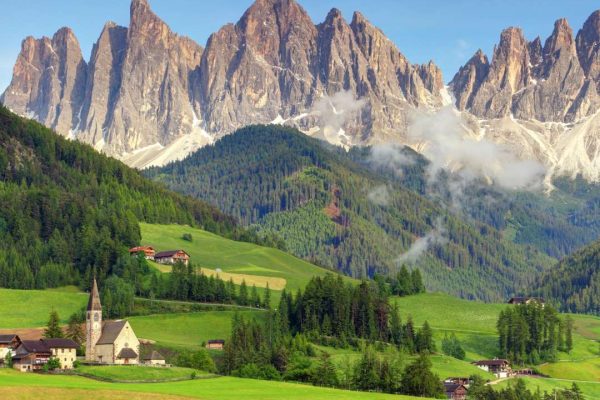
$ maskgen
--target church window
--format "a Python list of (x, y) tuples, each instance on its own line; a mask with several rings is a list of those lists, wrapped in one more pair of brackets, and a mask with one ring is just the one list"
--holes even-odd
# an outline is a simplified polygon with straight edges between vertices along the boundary
[(95, 313), (97, 314), (94, 314), (94, 321), (98, 321), (99, 319), (99, 314)]

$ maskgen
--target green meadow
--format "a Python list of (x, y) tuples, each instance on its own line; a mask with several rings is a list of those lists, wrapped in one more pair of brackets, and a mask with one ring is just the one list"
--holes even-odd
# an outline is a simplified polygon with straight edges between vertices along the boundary
[[(4, 396), (16, 399), (27, 398), (18, 396), (21, 389), (29, 390), (33, 388), (55, 388), (52, 392), (57, 393), (56, 389), (61, 389), (66, 397), (73, 389), (85, 394), (85, 398), (93, 400), (108, 397), (101, 397), (112, 391), (116, 393), (129, 392), (134, 396), (139, 393), (148, 393), (184, 396), (188, 398), (197, 398), (205, 400), (279, 400), (284, 398), (290, 400), (339, 400), (346, 399), (350, 400), (417, 399), (413, 397), (349, 391), (316, 387), (307, 385), (279, 382), (254, 380), (226, 377), (149, 384), (123, 383), (109, 383), (76, 376), (45, 375), (22, 373), (8, 369), (0, 370), (0, 392)], [(58, 391), (57, 399), (63, 397), (58, 397), (62, 392)], [(97, 392), (99, 397), (94, 397)], [(137, 398), (144, 398), (138, 395)]]
[[(230, 334), (232, 317), (235, 311), (208, 311), (202, 312), (175, 314), (163, 314), (128, 318), (138, 337), (155, 341), (160, 345), (173, 348), (180, 348), (184, 347), (196, 349), (200, 348), (202, 343), (212, 339), (227, 339)], [(247, 319), (264, 317), (264, 311), (239, 311), (239, 315)]]
[[(324, 276), (328, 271), (277, 249), (259, 246), (249, 243), (230, 240), (202, 230), (180, 225), (160, 225), (141, 223), (142, 244), (152, 246), (158, 251), (173, 249), (183, 249), (189, 254), (194, 265), (213, 270), (220, 269), (225, 272), (230, 273), (282, 278), (286, 280), (286, 289), (291, 290), (303, 289), (310, 279), (314, 276)], [(192, 235), (192, 242), (181, 239), (184, 232)]]
[(62, 322), (66, 323), (71, 314), (79, 310), (86, 305), (88, 298), (86, 293), (78, 292), (72, 287), (58, 289), (50, 290), (26, 290), (0, 289), (0, 329), (33, 328), (45, 326), (48, 320), (49, 314), (53, 309), (58, 312)]

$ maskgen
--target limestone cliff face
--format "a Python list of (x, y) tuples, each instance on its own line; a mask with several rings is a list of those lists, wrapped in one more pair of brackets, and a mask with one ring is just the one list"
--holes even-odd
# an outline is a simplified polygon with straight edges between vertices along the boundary
[(189, 39), (176, 35), (151, 9), (147, 0), (132, 0), (129, 28), (107, 23), (94, 47), (88, 65), (83, 59), (76, 39), (70, 29), (62, 29), (51, 39), (26, 39), (14, 69), (14, 76), (2, 99), (7, 106), (20, 114), (29, 115), (62, 133), (90, 143), (112, 155), (132, 154), (135, 150), (155, 146), (162, 147), (183, 141), (193, 148), (247, 124), (285, 121), (313, 133), (321, 129), (315, 106), (323, 96), (332, 96), (341, 91), (347, 91), (364, 102), (362, 109), (347, 118), (342, 129), (351, 144), (367, 143), (401, 136), (405, 130), (407, 112), (416, 107), (435, 107), (441, 105), (443, 82), (440, 70), (434, 64), (412, 65), (384, 34), (359, 13), (354, 14), (351, 23), (347, 23), (338, 10), (332, 10), (322, 24), (315, 25), (302, 7), (293, 0), (257, 0), (235, 25), (226, 25), (211, 36), (205, 49)]
[(61, 28), (51, 39), (46, 37), (37, 40), (31, 37), (26, 38), (23, 42), (21, 51), (14, 67), (12, 82), (3, 95), (2, 102), (18, 113), (32, 117), (52, 128), (65, 134), (69, 134), (69, 130), (79, 122), (79, 112), (82, 104), (87, 76), (87, 65), (83, 59), (78, 41), (71, 30), (67, 28)]
[(456, 74), (451, 83), (451, 87), (456, 99), (456, 104), (459, 109), (466, 110), (479, 117), (489, 119), (500, 118), (511, 115), (518, 119), (548, 122), (574, 122), (594, 114), (600, 106), (600, 98), (597, 92), (600, 65), (598, 51), (599, 22), (600, 14), (596, 11), (587, 21), (575, 41), (572, 30), (565, 19), (556, 20), (553, 32), (542, 47), (539, 37), (528, 43), (519, 28), (508, 28), (502, 32), (499, 43), (495, 48), (492, 60), (488, 67), (481, 50)]

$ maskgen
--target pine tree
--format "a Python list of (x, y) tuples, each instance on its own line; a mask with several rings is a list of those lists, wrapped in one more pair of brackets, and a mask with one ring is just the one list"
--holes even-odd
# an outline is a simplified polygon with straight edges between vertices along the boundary
[(566, 329), (565, 336), (565, 346), (568, 353), (570, 353), (573, 348), (573, 339), (572, 335), (573, 325), (573, 321), (571, 317), (567, 316), (565, 320)]
[(439, 377), (431, 371), (431, 362), (425, 354), (421, 354), (413, 363), (407, 366), (402, 376), (401, 385), (402, 393), (415, 396), (438, 398), (443, 395), (444, 391)]
[(54, 309), (50, 314), (46, 329), (44, 331), (43, 336), (46, 338), (63, 338), (63, 332), (60, 326), (60, 319), (58, 314)]
[(240, 286), (238, 299), (238, 303), (243, 306), (247, 306), (249, 301), (248, 298), (248, 291), (247, 286), (245, 280), (243, 280)]
[(261, 303), (260, 297), (258, 293), (258, 291), (256, 285), (253, 285), (251, 292), (251, 306), (254, 307), (260, 308), (262, 304)]
[(267, 282), (265, 290), (263, 305), (264, 308), (267, 309), (271, 309), (271, 293), (270, 288), (268, 282)]
[(85, 341), (85, 335), (79, 317), (75, 312), (69, 319), (68, 326), (65, 335), (65, 337), (72, 340), (76, 343), (80, 345)]
[(339, 381), (336, 368), (331, 359), (330, 355), (326, 352), (322, 352), (319, 363), (313, 374), (312, 383), (317, 386), (336, 387), (339, 385)]

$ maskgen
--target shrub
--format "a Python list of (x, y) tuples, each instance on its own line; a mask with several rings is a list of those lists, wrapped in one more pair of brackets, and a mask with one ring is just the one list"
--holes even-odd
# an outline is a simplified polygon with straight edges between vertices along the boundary
[(187, 241), (192, 242), (193, 240), (193, 238), (191, 234), (189, 233), (185, 233), (182, 235), (182, 239)]

